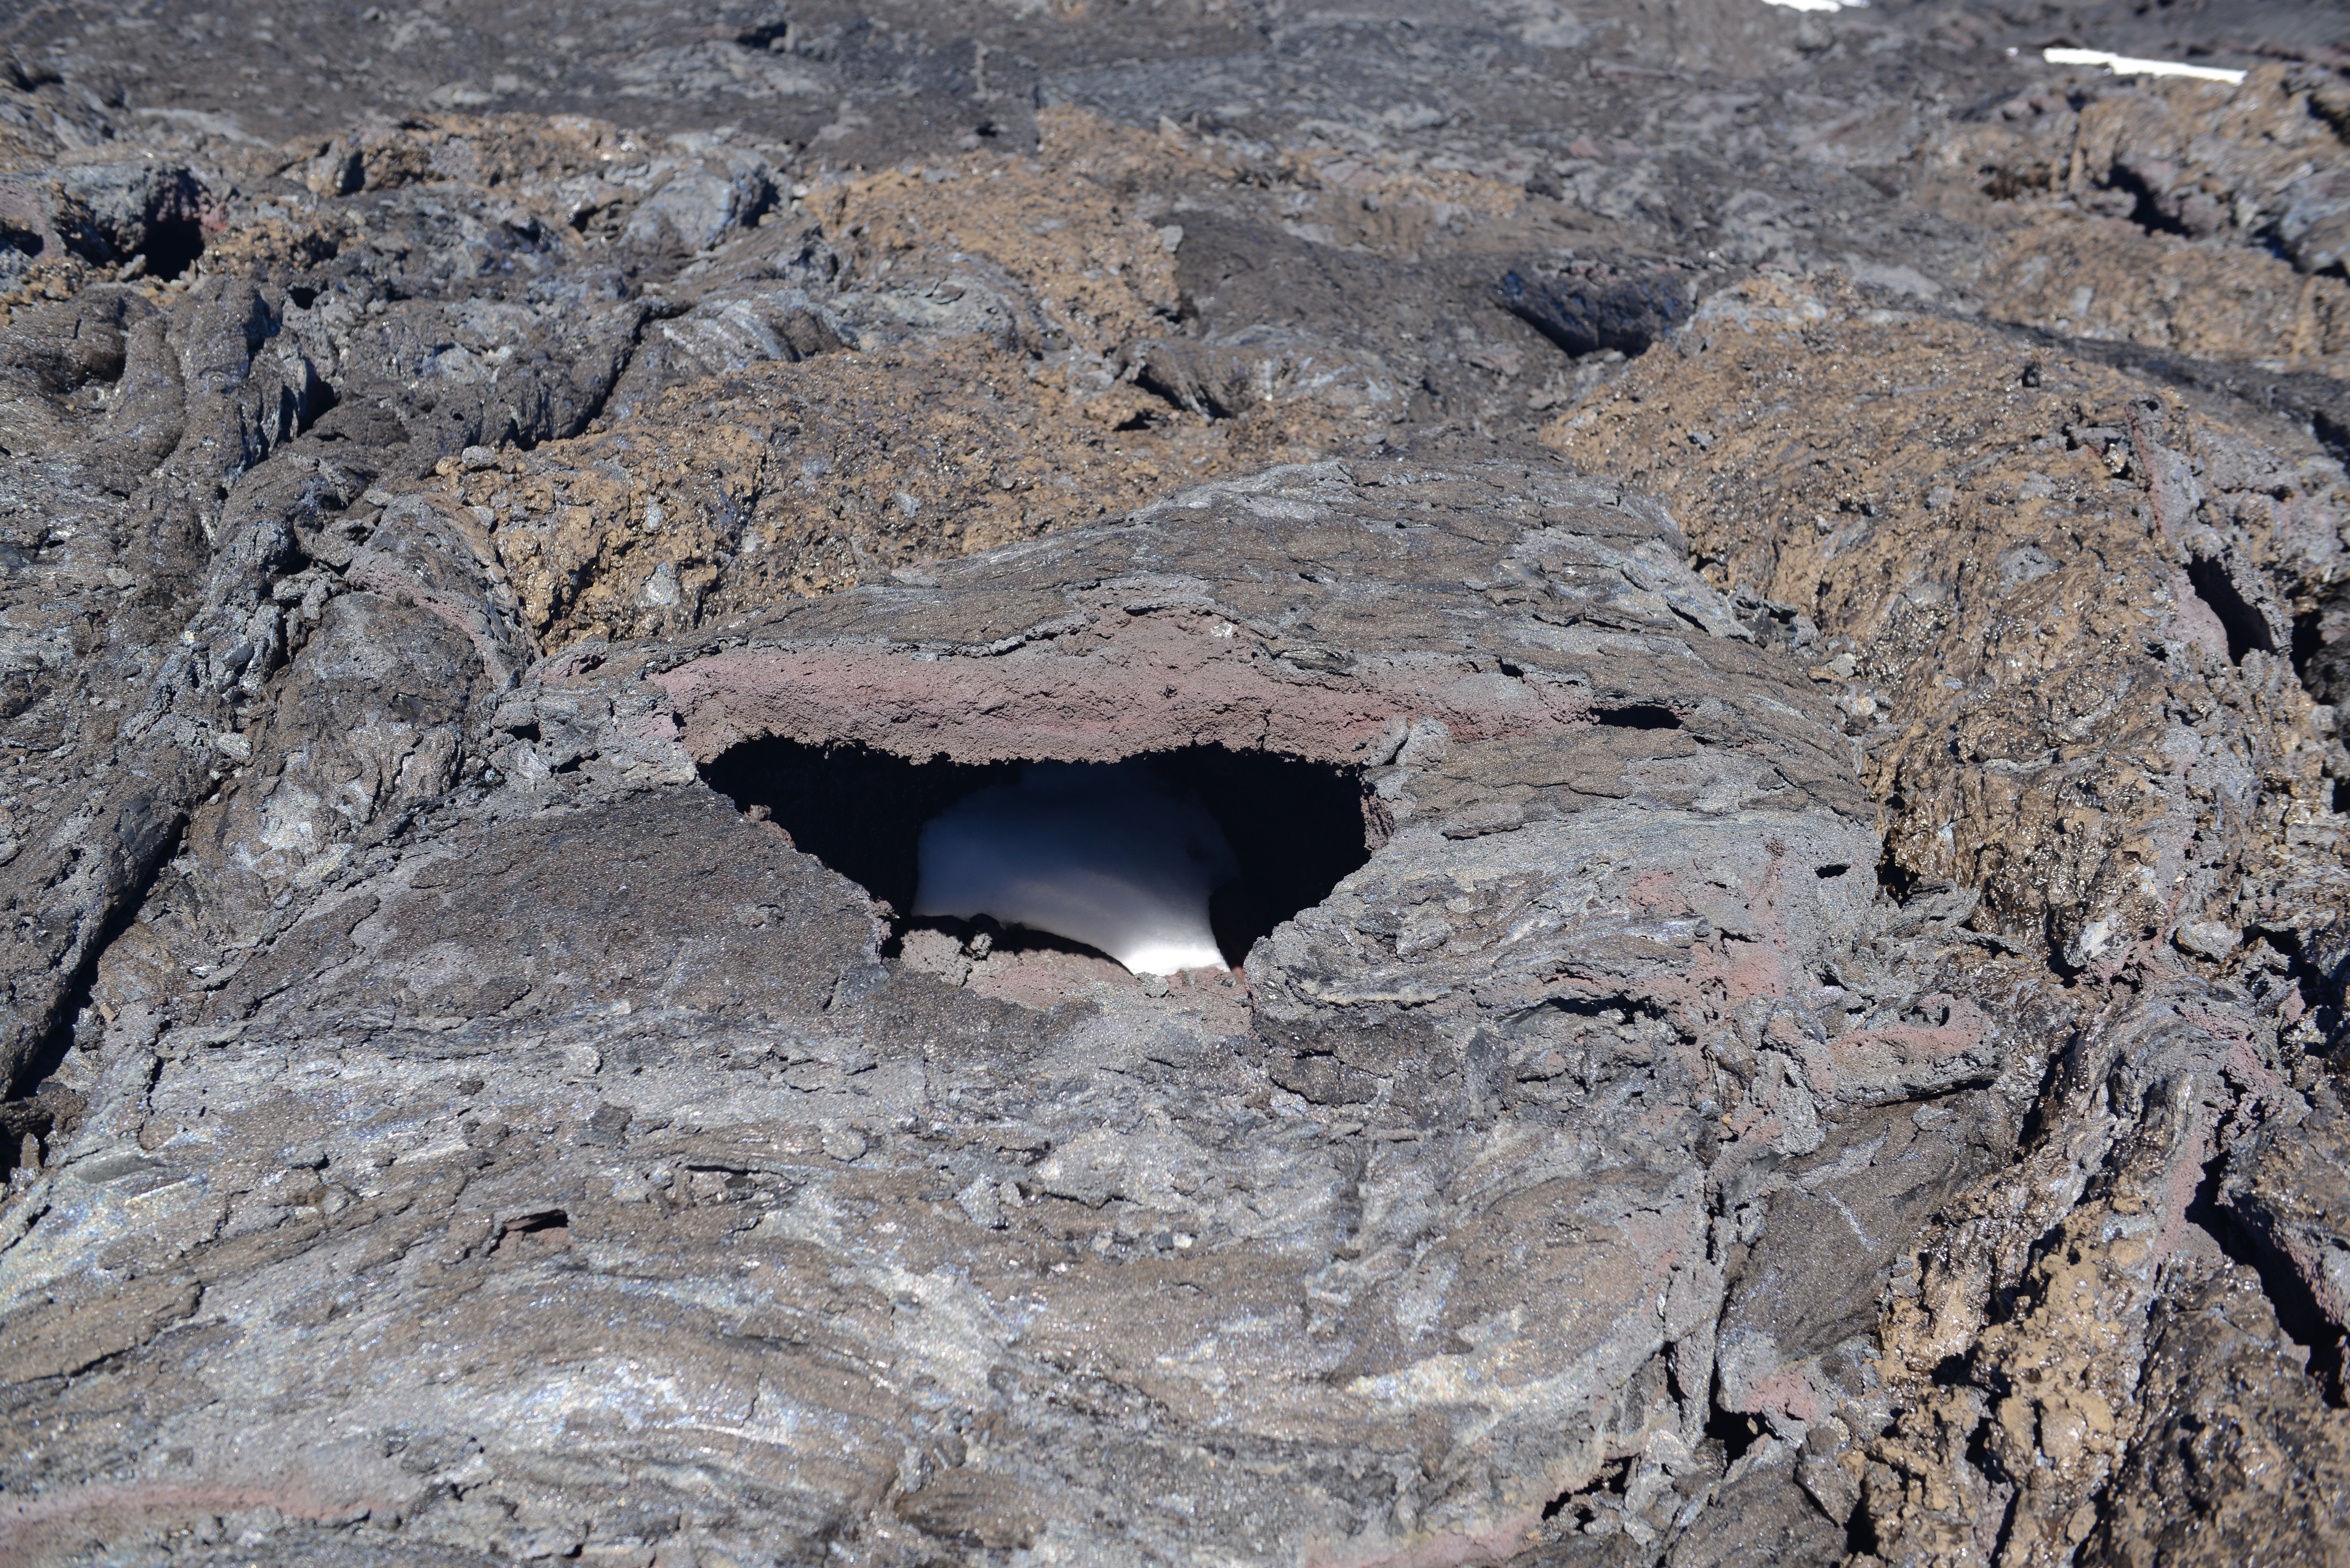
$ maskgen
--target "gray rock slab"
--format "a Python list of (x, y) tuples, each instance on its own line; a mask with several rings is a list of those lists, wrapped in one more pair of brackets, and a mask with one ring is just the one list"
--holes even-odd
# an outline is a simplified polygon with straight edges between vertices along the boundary
[[(268, 881), (292, 896), (270, 936), (72, 1067), (90, 1105), (78, 1137), (14, 1204), (0, 1279), (13, 1400), (41, 1434), (16, 1462), (12, 1539), (61, 1551), (100, 1514), (155, 1530), (265, 1506), (279, 1529), (510, 1557), (691, 1542), (712, 1552), (853, 1539), (885, 1561), (937, 1544), (1103, 1562), (1502, 1552), (1533, 1542), (1559, 1499), (1607, 1493), (1617, 1527), (1651, 1539), (1721, 1473), (1706, 1426), (1739, 1220), (1724, 1195), (1776, 1180), (1812, 1202), (1875, 1149), (1941, 1173), (1954, 1157), (1914, 1106), (1991, 1072), (1997, 1031), (1861, 950), (1881, 926), (1874, 836), (1846, 746), (1787, 655), (1754, 644), (1652, 507), (1534, 462), (1310, 465), (1186, 493), (1123, 524), (993, 553), (671, 644), (577, 648), (505, 684), (495, 588), (446, 530), (386, 520), (363, 554), (391, 577), (335, 598), (298, 655), (265, 758), (376, 744), (386, 673), (432, 649), (449, 756), (390, 749), (380, 784), (438, 768), (399, 836), (353, 838), (329, 872)], [(889, 957), (889, 924), (863, 890), (709, 788), (697, 772), (736, 746), (780, 739), (976, 760), (1112, 757), (1199, 743), (1276, 751), (1350, 769), (1364, 796), (1368, 861), (1255, 946), (1232, 996), (1098, 982), (1028, 1007)], [(1882, 1266), (1875, 1253), (1830, 1261), (1855, 1303)], [(217, 856), (198, 892), (261, 876)], [(379, 671), (347, 718), (343, 670)], [(1898, 1231), (1906, 1199), (1856, 1192)]]

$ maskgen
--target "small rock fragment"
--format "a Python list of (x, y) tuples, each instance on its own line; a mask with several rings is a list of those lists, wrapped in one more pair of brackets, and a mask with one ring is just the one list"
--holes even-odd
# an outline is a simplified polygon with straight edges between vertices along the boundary
[(2186, 951), (2213, 960), (2223, 960), (2234, 950), (2241, 940), (2239, 929), (2221, 922), (2203, 921), (2185, 924), (2178, 929), (2175, 936), (2176, 944)]
[(979, 1178), (956, 1194), (956, 1203), (974, 1223), (992, 1229), (1002, 1229), (1004, 1225), (1002, 1194), (994, 1184), (984, 1178)]

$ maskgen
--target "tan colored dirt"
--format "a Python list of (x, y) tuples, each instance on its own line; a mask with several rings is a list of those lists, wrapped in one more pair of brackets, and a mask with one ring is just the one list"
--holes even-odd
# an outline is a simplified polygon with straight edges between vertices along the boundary
[(1171, 488), (1256, 463), (1309, 459), (1344, 432), (1329, 419), (1214, 427), (1122, 384), (1081, 396), (1052, 372), (974, 337), (931, 350), (909, 347), (753, 367), (736, 375), (673, 390), (642, 420), (526, 453), (507, 452), (484, 472), (448, 462), (455, 494), (484, 517), (536, 634), (549, 651), (584, 636), (653, 636), (795, 596), (827, 592), (928, 559), (961, 555), (1117, 515)]
[(2133, 342), (2209, 359), (2248, 358), (2274, 370), (2314, 370), (2338, 377), (2350, 371), (2350, 286), (2336, 276), (2303, 275), (2283, 260), (2250, 249), (2198, 245), (2143, 231), (2120, 218), (2051, 217), (2013, 234), (1981, 279), (1981, 294), (1995, 315), (2086, 338)]
[(2086, 77), (2067, 84), (2071, 97), (2049, 91), (2019, 94), (1979, 125), (1955, 127), (1919, 153), (1931, 196), (1976, 222), (2013, 231), (1985, 265), (1975, 289), (1990, 313), (2074, 337), (2128, 341), (2202, 358), (2343, 374), (2350, 354), (2350, 284), (2325, 271), (2350, 241), (2338, 188), (2350, 103), (2339, 78), (2299, 67), (2272, 66), (2251, 73), (2241, 86), (2178, 79)]
[[(2302, 611), (2338, 570), (2336, 543), (2290, 520), (2334, 494), (2329, 466), (2241, 468), (2244, 433), (2157, 400), (2120, 373), (2045, 354), (1966, 322), (1867, 309), (1856, 296), (1764, 279), (1716, 296), (1679, 352), (1653, 352), (1592, 403), (1548, 426), (1544, 439), (1587, 471), (1618, 473), (1667, 499), (1715, 579), (1801, 608), (1826, 636), (1814, 677), (1834, 688), (1865, 751), (1864, 776), (1882, 803), (1889, 861), (1902, 877), (1981, 887), (1981, 924), (2092, 960), (2197, 918), (2252, 919), (2293, 830), (2326, 818), (2327, 754), (2309, 738), (2309, 701), (2282, 657), (2253, 649), (2231, 664), (2229, 634), (2192, 586), (2183, 562), (2227, 557), (2230, 570), (2281, 567), (2306, 584)], [(2200, 754), (2181, 752), (2177, 716), (2228, 713), (2241, 788), (2187, 782)], [(2177, 516), (2149, 505), (2148, 462), (2199, 465), (2205, 494)]]

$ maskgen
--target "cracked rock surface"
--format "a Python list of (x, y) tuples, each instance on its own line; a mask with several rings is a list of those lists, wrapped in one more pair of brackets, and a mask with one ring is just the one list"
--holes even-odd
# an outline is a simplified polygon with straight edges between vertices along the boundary
[[(0, 22), (0, 1559), (40, 1564), (592, 1563), (1943, 1564), (2333, 1561), (2349, 1540), (2350, 1145), (2340, 1086), (2350, 926), (2345, 571), (2350, 60), (2328, 8), (1898, 4), (1803, 14), (1752, 0), (1265, 4), (244, 8), (230, 18), (117, 0)], [(1199, 792), (1244, 864), (1218, 929), (1235, 971), (1139, 977), (1074, 944), (904, 913), (923, 817), (1024, 763), (1131, 759)], [(2052, 41), (2244, 69), (2241, 83), (2117, 77), (2040, 60)]]

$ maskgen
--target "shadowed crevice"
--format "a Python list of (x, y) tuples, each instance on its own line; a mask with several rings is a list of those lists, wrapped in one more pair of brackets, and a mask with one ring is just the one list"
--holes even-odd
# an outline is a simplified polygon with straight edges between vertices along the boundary
[(2206, 1231), (2230, 1260), (2255, 1272), (2282, 1332), (2305, 1352), (2307, 1369), (2329, 1407), (2341, 1408), (2350, 1405), (2345, 1387), (2345, 1334), (2323, 1311), (2310, 1287), (2279, 1246), (2220, 1201), (2227, 1157), (2222, 1154), (2205, 1163), (2201, 1179), (2183, 1217)]
[(2213, 610), (2225, 632), (2230, 661), (2240, 664), (2248, 651), (2275, 652), (2273, 637), (2265, 617), (2243, 597), (2220, 560), (2199, 555), (2191, 559), (2187, 571), (2196, 594)]
[[(941, 812), (978, 791), (1012, 784), (1021, 777), (1020, 763), (961, 763), (938, 756), (920, 763), (859, 746), (820, 747), (785, 739), (738, 744), (702, 768), (704, 779), (747, 813), (785, 828), (797, 847), (858, 884), (884, 907), (897, 934), (910, 925), (920, 872), (918, 850), (922, 827)], [(1223, 832), (1241, 874), (1213, 892), (1209, 915), (1218, 946), (1229, 964), (1242, 963), (1253, 943), (1295, 914), (1324, 899), (1339, 879), (1368, 860), (1368, 826), (1358, 771), (1266, 753), (1210, 746), (1147, 753), (1138, 757), (1178, 794), (1196, 797)]]

